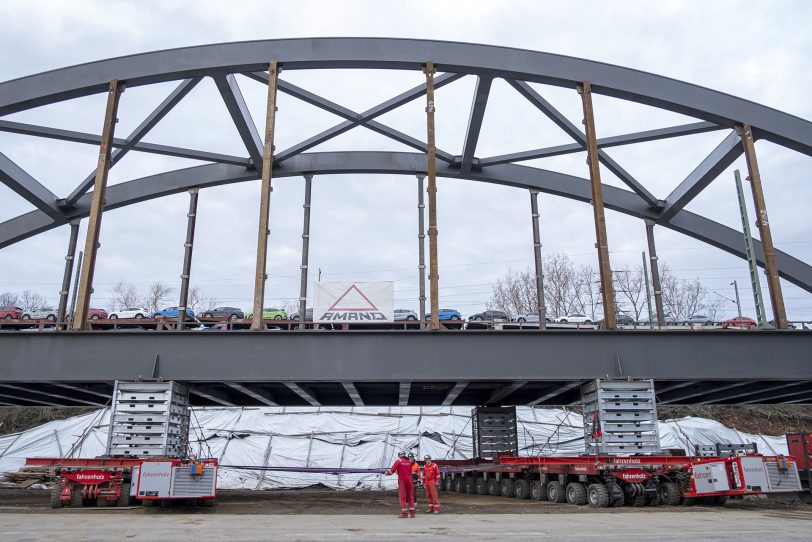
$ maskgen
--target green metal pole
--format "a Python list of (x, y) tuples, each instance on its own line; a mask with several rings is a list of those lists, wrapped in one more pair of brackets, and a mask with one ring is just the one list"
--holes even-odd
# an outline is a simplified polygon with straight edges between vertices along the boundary
[(753, 240), (751, 233), (741, 178), (739, 170), (735, 170), (734, 174), (742, 223), (746, 255), (749, 266), (751, 285), (754, 298), (758, 322), (760, 328), (770, 327), (767, 321), (758, 271), (758, 267), (755, 255)]
[(650, 329), (654, 329), (654, 315), (652, 310), (651, 297), (651, 293), (649, 280), (648, 273), (648, 268), (646, 260), (646, 253), (644, 250), (642, 253), (643, 273), (645, 282), (646, 294), (646, 299), (649, 319), (648, 320)]

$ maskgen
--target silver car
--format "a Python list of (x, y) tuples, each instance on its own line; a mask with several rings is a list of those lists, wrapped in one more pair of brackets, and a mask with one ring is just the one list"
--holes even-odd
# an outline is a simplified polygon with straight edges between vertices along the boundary
[[(520, 323), (539, 323), (539, 313), (527, 313), (517, 316), (516, 321)], [(546, 323), (550, 323), (551, 321), (549, 317), (546, 317), (545, 320)]]
[(394, 309), (394, 318), (396, 321), (409, 320), (418, 320), (418, 315), (414, 311), (407, 309)]
[(22, 314), (22, 319), (26, 320), (33, 319), (46, 319), (50, 321), (56, 321), (57, 317), (57, 310), (53, 308), (41, 308), (36, 310), (26, 311)]

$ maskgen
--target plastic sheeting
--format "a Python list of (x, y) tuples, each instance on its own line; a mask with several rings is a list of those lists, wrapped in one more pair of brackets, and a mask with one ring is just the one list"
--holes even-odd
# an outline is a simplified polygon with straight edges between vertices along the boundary
[[(198, 457), (217, 457), (223, 465), (296, 467), (389, 468), (400, 450), (413, 452), (420, 458), (427, 454), (436, 459), (468, 459), (472, 456), (471, 407), (311, 408), (267, 408), (197, 408), (192, 417), (191, 452)], [(23, 432), (0, 437), (0, 473), (19, 470), (27, 457), (95, 457), (103, 454), (107, 439), (108, 411), (100, 411), (49, 423)], [(564, 409), (517, 407), (520, 455), (578, 455), (584, 450), (582, 419), (580, 414)], [(304, 487), (319, 484), (338, 489), (394, 489), (397, 480), (378, 474), (338, 474), (256, 471), (222, 468), (217, 482), (221, 488), (263, 489)], [(787, 454), (785, 438), (741, 433), (712, 420), (688, 417), (659, 423), (660, 440), (663, 448), (681, 448), (689, 452), (698, 444), (756, 442), (760, 452), (767, 454)]]

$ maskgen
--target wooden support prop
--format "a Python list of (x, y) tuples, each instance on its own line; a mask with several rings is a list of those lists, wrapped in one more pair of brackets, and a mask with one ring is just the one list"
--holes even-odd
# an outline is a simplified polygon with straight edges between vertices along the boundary
[(278, 75), (278, 68), (277, 63), (274, 59), (269, 65), (268, 92), (266, 115), (266, 123), (261, 182), (260, 206), (258, 230), (256, 270), (251, 331), (264, 330), (263, 315), (264, 296), (265, 292), (268, 239), (270, 233), (269, 226), (270, 200), (272, 189), (271, 179), (272, 181), (274, 127), (275, 121)]
[(600, 277), (605, 329), (616, 329), (616, 320), (612, 274), (609, 257), (608, 240), (606, 230), (605, 213), (600, 173), (599, 161), (590, 82), (586, 81), (576, 87), (582, 99), (586, 140), (587, 144), (587, 163), (589, 168), (592, 191), (592, 201), (596, 234), (596, 246), (598, 253)]
[(530, 189), (531, 203), (531, 208), (534, 248), (534, 253), (536, 296), (536, 304), (539, 320), (539, 330), (546, 330), (546, 305), (544, 295), (543, 268), (542, 266), (538, 200), (538, 190)]
[(437, 190), (436, 181), (436, 155), (435, 132), (434, 65), (432, 61), (428, 61), (425, 66), (427, 106), (425, 110), (427, 119), (427, 164), (429, 215), (429, 224), (428, 229), (430, 266), (429, 264), (430, 304), (431, 313), (429, 325), (430, 330), (435, 331), (440, 329), (439, 318), (439, 286), (438, 263), (436, 194)]
[(117, 119), (117, 111), (121, 94), (124, 88), (124, 84), (116, 80), (109, 82), (108, 96), (93, 192), (89, 214), (84, 254), (84, 262), (79, 274), (80, 278), (78, 287), (77, 300), (72, 326), (72, 330), (85, 330), (88, 324), (87, 316), (91, 295), (93, 291), (93, 280), (105, 198), (107, 179), (111, 161), (111, 153)]

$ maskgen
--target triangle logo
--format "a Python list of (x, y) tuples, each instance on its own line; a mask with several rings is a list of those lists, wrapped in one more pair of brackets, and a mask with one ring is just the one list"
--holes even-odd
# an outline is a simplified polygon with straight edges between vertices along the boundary
[(377, 311), (379, 310), (373, 302), (358, 288), (356, 284), (353, 284), (330, 306), (329, 311)]

